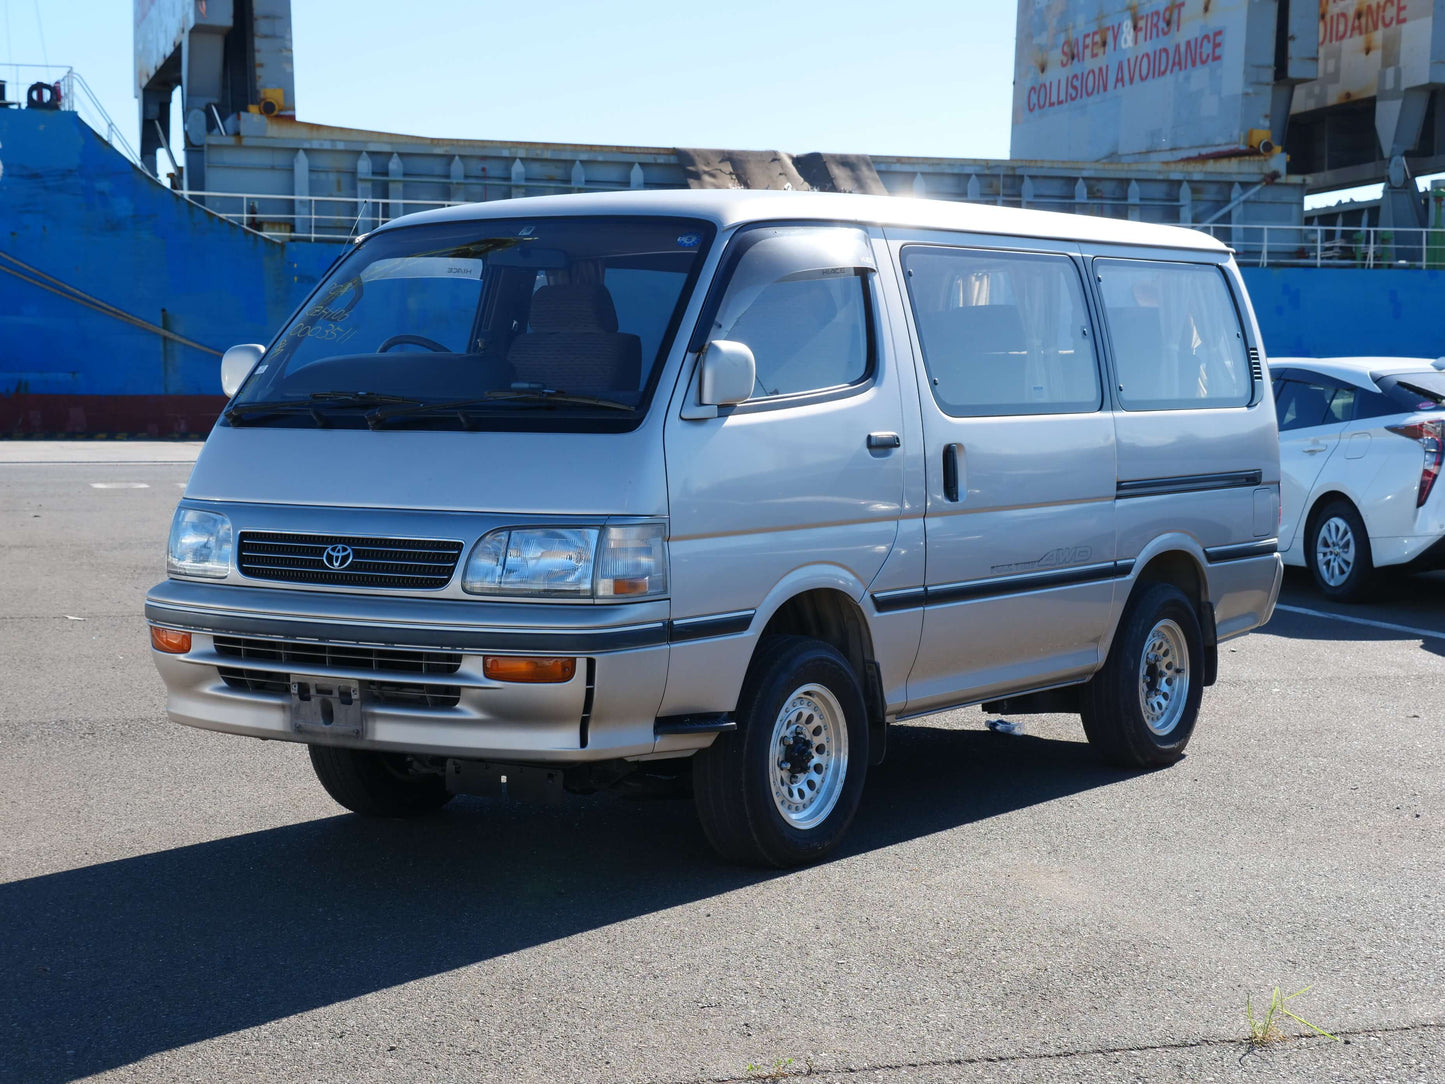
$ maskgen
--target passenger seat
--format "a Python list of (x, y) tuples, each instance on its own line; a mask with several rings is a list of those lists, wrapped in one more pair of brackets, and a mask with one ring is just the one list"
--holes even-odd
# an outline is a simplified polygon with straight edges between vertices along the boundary
[(509, 348), (507, 361), (514, 367), (516, 381), (569, 391), (637, 391), (641, 382), (641, 342), (637, 336), (618, 332), (617, 314), (609, 291), (602, 284), (560, 284), (541, 287), (532, 295), (528, 332), (517, 337)]

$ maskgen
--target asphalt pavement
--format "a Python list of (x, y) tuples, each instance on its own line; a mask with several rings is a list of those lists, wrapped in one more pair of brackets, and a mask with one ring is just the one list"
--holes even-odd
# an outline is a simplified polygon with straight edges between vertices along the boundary
[[(303, 748), (205, 733), (167, 723), (141, 617), (144, 590), (162, 578), (166, 527), (188, 469), (183, 456), (79, 461), (85, 450), (20, 453), (0, 457), (0, 1081), (260, 1079), (271, 1081), (718, 1081), (787, 1073), (849, 1081), (1445, 1081), (1445, 882), (1442, 702), (1445, 684), (1445, 576), (1414, 577), (1373, 606), (1331, 607), (1294, 575), (1270, 627), (1226, 646), (1187, 759), (1166, 771), (1134, 775), (1101, 766), (1072, 716), (1025, 717), (1021, 736), (994, 734), (975, 708), (896, 727), (842, 855), (818, 868), (773, 874), (718, 864), (685, 801), (596, 796), (551, 807), (464, 798), (427, 821), (375, 823), (342, 813), (314, 781)], [(1278, 985), (1297, 1014), (1348, 1042), (1328, 1041), (1284, 1017), (1285, 1041), (1256, 1051), (1247, 1044), (1246, 997), (1258, 1010)]]

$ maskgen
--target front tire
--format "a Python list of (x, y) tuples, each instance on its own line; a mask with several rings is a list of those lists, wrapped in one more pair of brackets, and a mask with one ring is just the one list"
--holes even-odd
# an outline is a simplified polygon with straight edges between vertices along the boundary
[(1331, 501), (1315, 515), (1308, 538), (1307, 560), (1316, 584), (1324, 595), (1336, 601), (1357, 603), (1367, 597), (1374, 585), (1375, 573), (1367, 530), (1358, 512), (1349, 501), (1338, 499)]
[(738, 730), (723, 734), (695, 756), (693, 779), (695, 803), (705, 835), (722, 858), (742, 864), (789, 867), (820, 861), (838, 845), (858, 808), (869, 758), (869, 731), (863, 697), (856, 675), (840, 652), (824, 642), (797, 636), (778, 636), (760, 642), (734, 714)]
[(1198, 616), (1192, 603), (1179, 589), (1167, 583), (1143, 586), (1125, 612), (1103, 668), (1084, 688), (1082, 719), (1090, 744), (1110, 763), (1124, 768), (1157, 768), (1179, 761), (1193, 733), (1202, 696), (1203, 640)]
[(320, 745), (308, 745), (313, 771), (329, 795), (342, 806), (363, 816), (390, 818), (416, 817), (440, 809), (452, 798), (441, 775), (416, 773), (408, 770), (405, 757), (371, 751)]

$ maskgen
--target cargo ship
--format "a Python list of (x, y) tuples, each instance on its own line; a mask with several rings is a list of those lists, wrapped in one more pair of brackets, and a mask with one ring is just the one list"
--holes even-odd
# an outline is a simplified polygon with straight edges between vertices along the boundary
[[(112, 435), (171, 437), (204, 435), (224, 405), (218, 375), (220, 354), (237, 342), (265, 343), (351, 241), (383, 221), (427, 207), (546, 193), (717, 186), (862, 192), (971, 201), (1182, 224), (1214, 233), (1237, 251), (1271, 354), (1439, 356), (1445, 345), (1435, 314), (1445, 290), (1445, 189), (1419, 199), (1413, 176), (1445, 162), (1435, 151), (1435, 129), (1445, 127), (1433, 86), (1372, 106), (1405, 124), (1423, 110), (1420, 123), (1385, 149), (1378, 118), (1320, 97), (1315, 82), (1322, 50), (1356, 77), (1345, 41), (1314, 45), (1313, 68), (1296, 31), (1257, 94), (1220, 91), (1207, 121), (1187, 111), (1169, 84), (1232, 88), (1231, 63), (1247, 75), (1255, 52), (1274, 49), (1274, 34), (1314, 23), (1314, 0), (1272, 0), (1278, 19), (1247, 21), (1244, 0), (1169, 2), (1170, 22), (1150, 21), (1148, 6), (1114, 0), (1069, 0), (1044, 24), (1031, 0), (1020, 4), (1013, 159), (1001, 160), (438, 139), (305, 123), (296, 114), (289, 0), (135, 0), (135, 58), (139, 151), (74, 71), (48, 70), (0, 92), (0, 436)], [(1040, 94), (1036, 61), (1072, 41), (1070, 58), (1125, 50), (1136, 18), (1161, 39), (1132, 46), (1166, 49), (1168, 34), (1210, 35), (1210, 65), (1159, 76), (1135, 91), (1091, 81), (1097, 95)], [(1163, 135), (1139, 143), (1129, 121), (1131, 92), (1161, 100), (1167, 89), (1175, 110)], [(1380, 177), (1387, 187), (1377, 201), (1306, 212), (1307, 194)], [(1116, 13), (1125, 33), (1069, 37), (1070, 18), (1087, 16), (1107, 28)], [(1067, 130), (1070, 162), (1037, 157)], [(1286, 155), (1275, 135), (1287, 128), (1302, 150)], [(1428, 14), (1411, 29), (1433, 43)], [(175, 95), (183, 131), (169, 130)], [(1269, 23), (1268, 43), (1245, 33)]]

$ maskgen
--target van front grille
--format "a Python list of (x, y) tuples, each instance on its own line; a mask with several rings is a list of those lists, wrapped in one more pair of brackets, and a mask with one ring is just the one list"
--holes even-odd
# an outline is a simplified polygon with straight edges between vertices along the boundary
[[(460, 686), (436, 686), (397, 682), (363, 681), (361, 685), (363, 701), (401, 707), (449, 708), (458, 705), (460, 698)], [(219, 673), (222, 680), (228, 687), (242, 691), (289, 695), (290, 689), (289, 675), (272, 672), (228, 667), (220, 667)]]
[(462, 549), (461, 541), (302, 534), (244, 531), (238, 536), (237, 567), (243, 575), (258, 579), (342, 586), (432, 590), (444, 588), (450, 582)]
[(317, 642), (300, 642), (216, 635), (213, 640), (215, 653), (230, 658), (285, 663), (302, 672), (318, 667), (363, 670), (393, 674), (454, 674), (460, 669), (461, 657), (458, 653), (374, 647)]
[[(409, 674), (446, 675), (459, 672), (461, 655), (444, 652), (383, 648), (313, 642), (280, 641), (257, 638), (215, 636), (213, 641), (216, 654), (243, 662), (247, 660), (287, 664), (303, 674), (323, 667), (376, 673), (378, 679), (361, 681), (363, 697), (368, 702), (404, 707), (449, 708), (458, 705), (461, 687), (392, 680)], [(220, 676), (228, 687), (247, 692), (289, 695), (291, 673), (242, 667), (219, 667)]]

